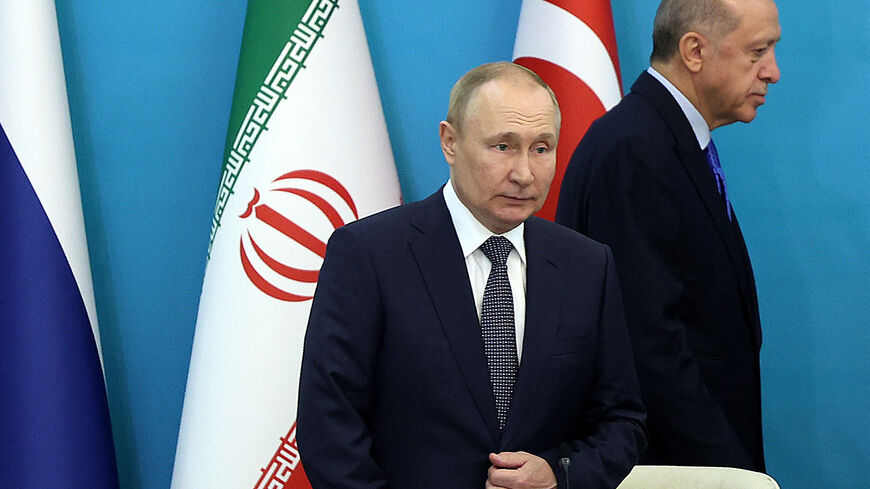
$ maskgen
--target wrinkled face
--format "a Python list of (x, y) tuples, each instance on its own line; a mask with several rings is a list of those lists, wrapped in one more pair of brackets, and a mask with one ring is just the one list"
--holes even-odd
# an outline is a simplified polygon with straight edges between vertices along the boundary
[(440, 128), (441, 145), (450, 169), (451, 180), (459, 198), (477, 219), (492, 232), (499, 234), (509, 231), (527, 219), (542, 207), (554, 175), (556, 162), (557, 129), (555, 123), (555, 109), (548, 93), (545, 89), (522, 78), (513, 77), (493, 80), (480, 86), (469, 102), (460, 134), (449, 122), (442, 122)]
[(775, 57), (774, 48), (781, 35), (777, 8), (772, 0), (729, 0), (741, 19), (740, 25), (737, 29), (718, 41), (713, 43), (704, 62), (697, 87), (703, 114), (711, 129), (738, 121), (748, 123), (754, 119), (758, 107), (764, 104), (769, 84), (778, 82), (780, 74)]

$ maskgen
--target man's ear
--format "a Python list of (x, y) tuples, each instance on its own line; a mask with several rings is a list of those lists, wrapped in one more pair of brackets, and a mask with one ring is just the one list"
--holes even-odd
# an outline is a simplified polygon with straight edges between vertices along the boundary
[(682, 36), (679, 42), (678, 47), (680, 59), (686, 68), (691, 73), (696, 73), (700, 72), (702, 68), (705, 50), (711, 49), (708, 40), (702, 35), (696, 32), (688, 32)]
[(439, 134), (442, 151), (448, 164), (452, 166), (455, 158), (455, 146), (458, 136), (456, 129), (452, 124), (446, 121), (442, 121), (439, 126)]

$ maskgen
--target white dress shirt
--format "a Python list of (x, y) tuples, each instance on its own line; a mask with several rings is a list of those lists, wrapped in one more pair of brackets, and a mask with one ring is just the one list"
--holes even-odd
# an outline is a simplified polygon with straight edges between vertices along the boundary
[[(479, 247), (491, 236), (495, 235), (476, 219), (459, 199), (449, 179), (443, 190), (443, 194), (456, 232), (459, 240), (465, 261), (479, 321), (481, 314), (484, 290), (492, 265), (490, 261)], [(514, 245), (507, 259), (508, 276), (513, 294), (515, 330), (518, 361), (521, 361), (525, 325), (526, 271), (526, 259), (524, 239), (524, 222), (515, 228), (501, 235), (508, 239)]]
[(703, 117), (694, 105), (668, 80), (654, 68), (650, 67), (647, 72), (659, 81), (669, 91), (683, 111), (689, 121), (698, 142), (700, 149), (706, 149), (711, 139), (711, 132), (706, 122)]

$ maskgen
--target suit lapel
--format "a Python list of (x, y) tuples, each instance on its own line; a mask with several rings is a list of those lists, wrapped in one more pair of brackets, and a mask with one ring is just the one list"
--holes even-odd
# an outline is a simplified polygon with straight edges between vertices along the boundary
[(751, 275), (751, 270), (742, 237), (736, 224), (728, 219), (724, 200), (717, 190), (715, 179), (703, 152), (698, 146), (697, 139), (684, 113), (667, 89), (645, 71), (632, 86), (632, 90), (647, 99), (657, 108), (676, 139), (680, 160), (713, 222), (729, 256), (744, 306), (744, 311), (750, 323), (757, 327), (757, 306), (753, 309), (755, 290)]
[(704, 204), (710, 217), (713, 221), (718, 232), (725, 245), (734, 268), (738, 270), (743, 268), (737, 241), (732, 223), (728, 218), (724, 200), (717, 190), (714, 177), (703, 154), (696, 145), (692, 148), (683, 146), (679, 147), (680, 159)]
[(738, 240), (740, 252), (745, 264), (743, 268), (746, 272), (746, 281), (747, 279), (746, 289), (748, 293), (746, 298), (748, 301), (747, 305), (748, 313), (752, 319), (752, 323), (754, 326), (754, 332), (755, 346), (760, 349), (762, 340), (758, 302), (754, 276), (745, 241), (735, 212), (733, 215), (734, 219), (733, 224)]
[(410, 246), (442, 327), (459, 368), (483, 421), (496, 443), (500, 438), (495, 404), (478, 320), (466, 266), (458, 239), (441, 191), (424, 200), (417, 216), (411, 224), (419, 233), (410, 239)]
[(736, 222), (736, 213), (732, 214), (735, 221), (733, 222), (728, 219), (724, 200), (716, 188), (714, 177), (702, 152), (695, 147), (692, 151), (687, 148), (680, 147), (680, 158), (696, 189), (703, 201), (710, 217), (713, 221), (720, 237), (725, 245), (735, 276), (747, 319), (755, 328), (754, 336), (758, 335), (757, 305), (753, 307), (756, 303), (754, 282), (752, 280), (752, 274), (739, 225)]
[(500, 450), (506, 448), (524, 424), (523, 420), (539, 397), (537, 392), (546, 380), (543, 378), (550, 352), (550, 346), (558, 327), (559, 294), (554, 293), (560, 287), (558, 271), (555, 260), (550, 258), (550, 248), (541, 229), (539, 219), (533, 217), (526, 222), (525, 233), (527, 268), (525, 335), (522, 356), (511, 405), (500, 446)]

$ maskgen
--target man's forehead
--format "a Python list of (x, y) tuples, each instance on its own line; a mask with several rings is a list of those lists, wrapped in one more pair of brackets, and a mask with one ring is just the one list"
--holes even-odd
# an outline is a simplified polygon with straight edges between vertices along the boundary
[(484, 96), (493, 97), (502, 94), (507, 91), (526, 91), (531, 93), (539, 90), (547, 93), (544, 88), (527, 77), (517, 74), (511, 74), (502, 76), (488, 81), (480, 85), (475, 91), (472, 98)]
[(470, 115), (467, 122), (478, 127), (485, 132), (494, 134), (501, 133), (521, 133), (528, 136), (530, 132), (544, 133), (555, 132), (555, 112), (551, 106), (531, 107), (510, 103), (502, 105), (487, 105), (481, 106), (479, 111)]
[[(752, 0), (741, 8), (740, 22), (737, 29), (727, 34), (723, 40), (727, 43), (733, 43), (735, 47), (743, 45), (747, 46), (760, 43), (771, 44), (778, 42), (781, 35), (781, 30), (775, 4), (766, 0), (761, 0), (760, 4)], [(772, 7), (772, 11), (752, 7), (752, 5), (765, 5)]]
[(775, 44), (780, 40), (781, 34), (781, 29), (777, 21), (776, 23), (756, 23), (752, 28), (747, 30), (742, 37), (744, 44), (748, 46), (753, 46), (757, 44)]
[(540, 86), (532, 83), (522, 84), (503, 83), (497, 84), (498, 80), (493, 80), (479, 87), (470, 101), (468, 109), (470, 115), (476, 113), (482, 114), (487, 113), (507, 114), (542, 113), (553, 115), (555, 110), (547, 90)]

